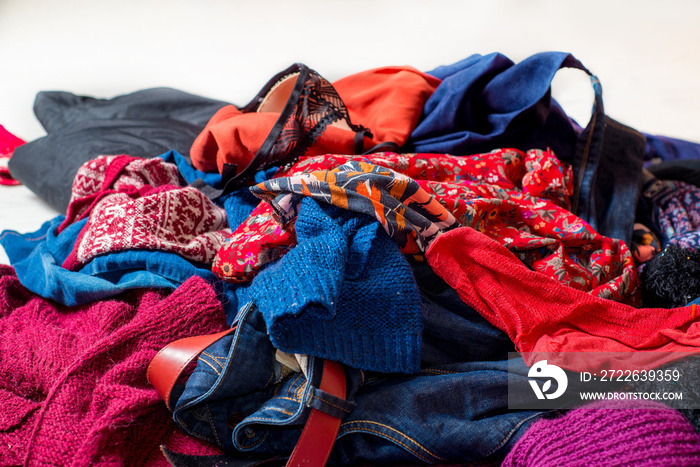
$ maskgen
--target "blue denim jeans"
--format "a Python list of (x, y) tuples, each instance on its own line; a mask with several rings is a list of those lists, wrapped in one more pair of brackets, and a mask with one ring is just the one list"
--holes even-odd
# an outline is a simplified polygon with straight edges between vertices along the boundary
[[(503, 351), (513, 347), (481, 318), (472, 323), (472, 311), (459, 300), (450, 288), (424, 297), (425, 336), (433, 362), (427, 362), (417, 375), (392, 375), (366, 372), (345, 367), (348, 389), (347, 403), (337, 405), (336, 415), (344, 415), (329, 463), (344, 465), (360, 462), (380, 462), (433, 463), (466, 461), (505, 455), (531, 423), (542, 414), (537, 411), (512, 411), (507, 408), (508, 361), (503, 358)], [(293, 450), (310, 411), (306, 404), (322, 409), (311, 402), (312, 389), (318, 387), (322, 362), (312, 356), (307, 375), (292, 372), (275, 360), (273, 348), (267, 336), (263, 317), (252, 302), (238, 312), (236, 332), (220, 340), (202, 353), (175, 406), (174, 419), (183, 430), (217, 444), (233, 457), (287, 455)], [(527, 367), (523, 364), (522, 378), (527, 379)], [(493, 349), (486, 344), (495, 338)], [(448, 309), (438, 302), (448, 303)]]
[(605, 116), (603, 108), (602, 90), (597, 77), (591, 76), (595, 94), (593, 114), (587, 127), (579, 137), (573, 162), (575, 182), (572, 204), (572, 211), (585, 220), (598, 232), (609, 237), (621, 239), (631, 246), (632, 234), (637, 204), (641, 191), (643, 175), (642, 171), (645, 154), (645, 137), (640, 133)]

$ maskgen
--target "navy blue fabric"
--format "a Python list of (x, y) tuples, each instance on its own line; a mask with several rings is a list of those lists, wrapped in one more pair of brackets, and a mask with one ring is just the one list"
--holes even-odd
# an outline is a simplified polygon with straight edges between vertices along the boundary
[[(508, 335), (491, 324), (480, 314), (461, 300), (456, 291), (435, 274), (427, 263), (419, 262), (411, 265), (421, 294), (422, 310), (424, 326), (421, 358), (423, 366), (450, 364), (461, 362), (469, 362), (507, 360), (509, 352), (515, 352), (514, 345)], [(461, 339), (460, 336), (469, 336)]]
[(443, 80), (424, 106), (423, 116), (406, 143), (406, 148), (412, 152), (441, 153), (456, 155), (468, 155), (504, 147), (514, 147), (522, 150), (551, 147), (561, 160), (572, 161), (577, 134), (569, 118), (561, 108), (551, 97), (550, 83), (557, 71), (563, 67), (575, 67), (587, 71), (583, 65), (571, 55), (563, 52), (548, 52), (534, 55), (516, 64), (502, 54), (474, 55), (452, 65), (440, 67), (427, 73)]
[(30, 290), (40, 296), (68, 306), (80, 305), (115, 296), (126, 290), (138, 288), (156, 288), (175, 289), (191, 276), (196, 275), (212, 283), (220, 294), (224, 307), (228, 314), (234, 313), (238, 305), (237, 286), (222, 283), (206, 265), (198, 265), (172, 253), (157, 251), (133, 250), (98, 256), (78, 271), (69, 271), (61, 266), (73, 247), (87, 219), (73, 223), (57, 235), (57, 229), (65, 217), (60, 215), (45, 223), (35, 233), (23, 234), (12, 231), (5, 231), (0, 234), (0, 241), (21, 283)]
[[(503, 457), (526, 430), (542, 413), (537, 411), (508, 409), (508, 360), (470, 361), (425, 365), (418, 375), (387, 375), (346, 368), (348, 404), (339, 405), (338, 410), (345, 413), (329, 462), (333, 465), (347, 465), (361, 463), (444, 463)], [(290, 372), (276, 360), (262, 314), (251, 302), (240, 310), (235, 333), (220, 340), (202, 353), (175, 406), (174, 420), (187, 432), (217, 444), (234, 458), (249, 455), (289, 455), (297, 442), (310, 411), (309, 400), (320, 381), (320, 359), (310, 358), (308, 374)], [(486, 352), (477, 333), (485, 329), (480, 322), (471, 327), (466, 317), (452, 335), (451, 342), (460, 343), (465, 358)], [(442, 327), (430, 321), (456, 322), (451, 312), (435, 303), (431, 311), (424, 311), (427, 330)], [(512, 377), (526, 385), (528, 369), (522, 361), (520, 367), (511, 362)], [(472, 333), (462, 336), (460, 331)]]
[[(263, 201), (251, 193), (248, 186), (247, 186), (226, 194), (214, 200), (217, 204), (222, 204), (226, 211), (229, 227), (233, 231), (242, 223), (246, 220), (255, 207)], [(254, 177), (254, 183), (261, 183), (271, 178), (277, 171), (279, 167), (273, 167), (257, 172)]]
[[(236, 321), (236, 331), (213, 344), (200, 355), (195, 370), (187, 381), (174, 409), (174, 419), (184, 431), (214, 443), (226, 451), (263, 454), (291, 453), (310, 411), (307, 402), (313, 395), (313, 388), (320, 385), (322, 360), (311, 358), (308, 369), (308, 379), (301, 373), (292, 373), (275, 359), (275, 350), (268, 337), (265, 323), (260, 312), (250, 303), (242, 307)], [(349, 396), (355, 393), (362, 379), (360, 370), (348, 371), (349, 378)], [(349, 413), (351, 404), (343, 410)]]
[(673, 159), (651, 164), (646, 167), (648, 171), (652, 173), (658, 180), (670, 180), (681, 181), (695, 186), (700, 188), (700, 158), (696, 159)]
[(602, 88), (597, 78), (591, 74), (595, 95), (593, 114), (587, 127), (581, 130), (551, 97), (551, 82), (558, 70), (564, 67), (577, 68), (590, 75), (589, 71), (570, 54), (561, 52), (544, 52), (532, 56), (516, 64), (500, 54), (474, 55), (453, 65), (438, 68), (430, 73), (444, 80), (426, 103), (422, 117), (405, 146), (412, 151), (427, 153), (446, 153), (456, 155), (468, 155), (505, 147), (514, 147), (522, 150), (552, 148), (559, 159), (572, 165), (575, 184), (572, 200), (573, 212), (586, 221), (599, 233), (631, 243), (635, 210), (641, 186), (643, 161), (645, 156), (645, 139), (642, 134), (605, 116), (602, 103)]
[(644, 134), (646, 138), (645, 155), (645, 160), (654, 160), (669, 161), (681, 159), (700, 159), (700, 144), (675, 138), (659, 135)]
[(172, 150), (158, 156), (166, 162), (174, 164), (177, 166), (178, 170), (186, 182), (190, 184), (197, 180), (201, 180), (214, 188), (221, 188), (221, 175), (217, 172), (204, 172), (197, 169), (191, 165), (191, 161), (177, 151)]
[(623, 240), (626, 244), (631, 245), (636, 210), (642, 189), (645, 139), (641, 133), (610, 118), (605, 116), (602, 95), (602, 88), (597, 78), (591, 76), (595, 97), (592, 117), (588, 125), (580, 135), (573, 162), (574, 180), (574, 193), (572, 197), (572, 211), (587, 222), (602, 235)]

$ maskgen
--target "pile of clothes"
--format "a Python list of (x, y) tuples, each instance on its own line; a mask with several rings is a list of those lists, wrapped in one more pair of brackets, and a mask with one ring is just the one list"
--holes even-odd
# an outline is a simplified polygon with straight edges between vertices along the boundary
[[(584, 465), (700, 464), (699, 413), (647, 402), (630, 411), (609, 403), (555, 411), (512, 409), (508, 403), (508, 385), (514, 377), (527, 381), (527, 363), (516, 352), (698, 352), (700, 336), (700, 144), (639, 132), (605, 116), (599, 80), (570, 54), (548, 51), (516, 63), (501, 54), (479, 55), (427, 72), (399, 65), (363, 71), (331, 83), (301, 63), (276, 74), (245, 107), (161, 87), (103, 100), (59, 91), (38, 93), (34, 111), (48, 135), (28, 143), (0, 128), (0, 157), (9, 161), (0, 182), (22, 183), (61, 213), (34, 233), (1, 232), (0, 241), (13, 265), (0, 268), (0, 426), (1, 464), (210, 465), (286, 458), (292, 452), (311, 409), (319, 362), (330, 360), (345, 367), (348, 396), (326, 408), (342, 421), (328, 461), (333, 465), (384, 464), (563, 465), (578, 459)], [(147, 365), (163, 347), (178, 339), (222, 332), (237, 328), (202, 352), (170, 411), (147, 378)], [(589, 74), (596, 95), (592, 116), (585, 128), (571, 119), (551, 96), (551, 79), (564, 66)], [(523, 371), (513, 376), (514, 361)]]

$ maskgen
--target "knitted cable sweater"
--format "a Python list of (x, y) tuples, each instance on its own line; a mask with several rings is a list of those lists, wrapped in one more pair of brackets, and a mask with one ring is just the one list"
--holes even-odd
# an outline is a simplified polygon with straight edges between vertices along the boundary
[(159, 445), (166, 443), (178, 451), (202, 454), (217, 452), (212, 447), (177, 433), (167, 408), (146, 378), (147, 365), (159, 349), (177, 338), (219, 331), (225, 327), (221, 306), (211, 286), (198, 277), (191, 278), (169, 295), (157, 290), (139, 290), (123, 294), (117, 298), (72, 308), (65, 307), (32, 294), (20, 284), (11, 267), (0, 266), (0, 408), (0, 465), (168, 465), (159, 451)]

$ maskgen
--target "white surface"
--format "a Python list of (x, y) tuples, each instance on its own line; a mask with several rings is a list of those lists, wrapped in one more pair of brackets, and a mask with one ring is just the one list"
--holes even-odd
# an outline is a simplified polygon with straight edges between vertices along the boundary
[[(45, 134), (31, 111), (35, 95), (42, 90), (60, 90), (106, 98), (155, 86), (165, 86), (245, 105), (271, 76), (295, 62), (303, 62), (331, 81), (355, 72), (383, 65), (411, 65), (424, 71), (455, 62), (475, 53), (500, 52), (517, 62), (537, 52), (555, 50), (571, 52), (602, 80), (606, 114), (639, 130), (700, 142), (700, 2), (693, 0), (592, 0), (581, 2), (554, 0), (276, 0), (272, 1), (210, 0), (79, 0), (58, 2), (49, 0), (0, 0), (0, 123), (18, 136), (30, 141)], [(0, 230), (32, 231), (57, 214), (23, 187), (0, 188)], [(568, 113), (585, 125), (592, 97), (587, 80), (580, 72), (564, 71), (555, 78), (554, 95)], [(0, 248), (0, 263), (8, 262)]]

